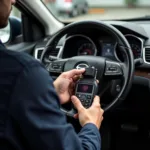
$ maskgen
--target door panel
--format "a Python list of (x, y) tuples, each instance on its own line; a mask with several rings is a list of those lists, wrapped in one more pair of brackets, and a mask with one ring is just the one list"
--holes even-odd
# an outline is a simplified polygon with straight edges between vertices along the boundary
[(22, 43), (9, 46), (8, 44), (7, 48), (14, 51), (21, 52), (25, 52), (33, 56), (34, 49), (36, 45), (36, 43), (32, 43), (24, 42)]

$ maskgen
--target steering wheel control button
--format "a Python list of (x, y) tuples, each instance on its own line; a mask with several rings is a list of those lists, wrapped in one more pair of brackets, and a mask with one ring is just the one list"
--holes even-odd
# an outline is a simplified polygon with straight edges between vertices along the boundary
[(117, 67), (113, 66), (111, 66), (107, 69), (110, 71), (115, 72), (117, 71)]
[(106, 61), (105, 75), (106, 76), (112, 77), (110, 76), (114, 77), (121, 76), (123, 75), (121, 65), (119, 63), (111, 61)]
[(120, 85), (116, 85), (116, 91), (119, 92), (121, 91), (121, 86)]

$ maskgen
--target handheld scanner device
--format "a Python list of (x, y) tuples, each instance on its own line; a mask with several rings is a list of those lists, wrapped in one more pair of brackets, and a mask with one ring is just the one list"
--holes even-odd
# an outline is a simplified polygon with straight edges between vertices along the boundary
[(96, 79), (97, 73), (97, 69), (93, 68), (89, 68), (91, 67), (87, 68), (86, 69), (86, 70), (84, 74), (83, 73), (83, 78), (79, 79), (76, 84), (75, 93), (76, 96), (78, 97), (82, 104), (85, 108), (89, 108), (92, 104), (94, 98), (98, 91), (98, 84)]

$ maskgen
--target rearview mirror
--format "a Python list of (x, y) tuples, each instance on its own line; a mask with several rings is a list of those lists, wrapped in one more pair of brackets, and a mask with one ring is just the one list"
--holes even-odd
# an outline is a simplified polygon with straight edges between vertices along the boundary
[(5, 43), (4, 44), (8, 42), (10, 38), (10, 31), (11, 33), (10, 28), (10, 21), (7, 26), (8, 27), (6, 27), (2, 29), (0, 29), (0, 40), (3, 42), (1, 43)]

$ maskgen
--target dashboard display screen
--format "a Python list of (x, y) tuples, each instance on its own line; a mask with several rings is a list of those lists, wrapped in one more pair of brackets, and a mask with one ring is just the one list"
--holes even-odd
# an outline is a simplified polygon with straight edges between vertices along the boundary
[(92, 93), (93, 91), (93, 85), (85, 84), (79, 84), (78, 83), (77, 92), (86, 93)]
[(114, 51), (115, 45), (112, 43), (103, 43), (102, 48), (102, 54), (101, 55), (103, 56), (110, 57), (114, 56)]

